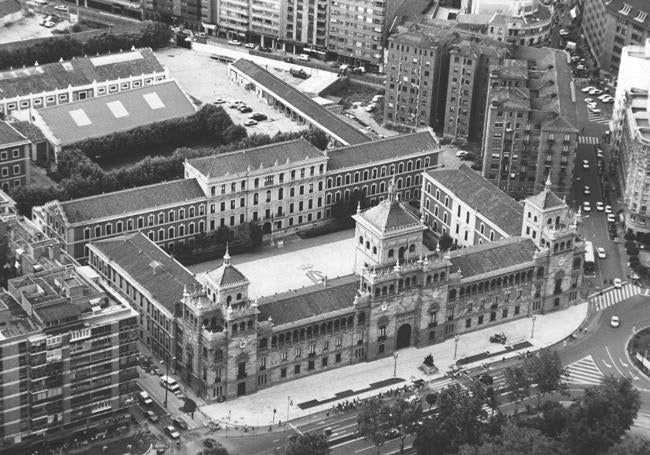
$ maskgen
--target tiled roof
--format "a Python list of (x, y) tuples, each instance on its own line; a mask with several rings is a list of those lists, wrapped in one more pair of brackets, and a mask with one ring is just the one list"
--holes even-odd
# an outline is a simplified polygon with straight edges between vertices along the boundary
[(258, 300), (259, 320), (264, 321), (271, 317), (274, 325), (280, 325), (312, 317), (347, 308), (353, 309), (353, 303), (358, 287), (358, 278), (354, 275), (349, 275), (340, 278), (329, 280), (326, 286), (317, 285), (289, 292), (271, 297), (265, 297)]
[(0, 0), (0, 18), (17, 12), (21, 10), (22, 8), (21, 4), (16, 0)]
[(604, 2), (607, 9), (615, 15), (647, 30), (650, 30), (650, 2), (647, 0), (611, 0), (607, 2)]
[(463, 278), (481, 275), (490, 272), (498, 272), (499, 269), (504, 269), (518, 265), (528, 263), (532, 261), (536, 250), (536, 246), (531, 239), (520, 237), (511, 237), (467, 248), (456, 250), (449, 253), (450, 260), (452, 264), (450, 270), (455, 273), (460, 269)]
[[(434, 135), (429, 131), (415, 133), (396, 136), (362, 144), (330, 150), (327, 153), (329, 158), (327, 167), (329, 171), (343, 169), (356, 166), (369, 164), (375, 162), (379, 162), (390, 159), (397, 159), (401, 156), (407, 156), (418, 152), (439, 149), (441, 149)], [(437, 163), (431, 163), (432, 166)]]
[(359, 216), (382, 232), (386, 232), (391, 230), (409, 226), (421, 226), (420, 220), (408, 210), (401, 205), (400, 201), (385, 199), (375, 206), (361, 213)]
[(141, 233), (139, 232), (123, 236), (92, 242), (92, 246), (104, 254), (125, 271), (134, 280), (147, 290), (151, 295), (173, 314), (176, 302), (182, 300), (184, 288), (191, 292), (196, 289), (202, 289), (201, 285), (189, 271)]
[(46, 140), (45, 136), (40, 129), (36, 126), (26, 121), (21, 121), (15, 120), (10, 123), (13, 127), (30, 141), (33, 143), (38, 143)]
[(230, 256), (227, 249), (222, 265), (212, 271), (208, 272), (207, 276), (216, 286), (220, 287), (237, 284), (249, 283), (249, 280), (235, 267), (230, 262)]
[(239, 59), (231, 65), (274, 94), (314, 121), (330, 134), (340, 137), (343, 142), (349, 144), (357, 144), (370, 141), (369, 137), (359, 130), (344, 121), (289, 84), (276, 77), (253, 62), (245, 59)]
[(566, 206), (566, 202), (559, 198), (556, 194), (551, 191), (545, 190), (535, 195), (531, 196), (526, 199), (536, 206), (542, 209), (547, 209), (557, 207)]
[(0, 72), (0, 98), (10, 98), (35, 93), (48, 92), (57, 89), (65, 89), (69, 86), (91, 85), (93, 81), (101, 82), (156, 72), (163, 72), (164, 68), (160, 63), (151, 49), (144, 48), (133, 51), (103, 55), (95, 57), (76, 57), (69, 61), (45, 64)]
[(144, 210), (158, 208), (170, 205), (198, 199), (206, 197), (196, 180), (192, 178), (178, 180), (134, 188), (72, 200), (60, 203), (70, 223), (80, 222), (122, 215)]
[(174, 80), (162, 83), (100, 97), (39, 109), (38, 113), (54, 136), (60, 141), (61, 145), (69, 145), (85, 139), (104, 136), (117, 132), (130, 130), (137, 127), (171, 119), (186, 117), (194, 114), (196, 108)]
[(475, 209), (485, 217), (510, 235), (515, 236), (520, 235), (523, 216), (523, 206), (510, 197), (504, 192), (467, 166), (463, 163), (458, 169), (445, 168), (428, 171), (429, 175), (445, 187), (466, 204)]
[(263, 168), (270, 168), (290, 162), (295, 162), (325, 157), (322, 152), (304, 139), (299, 139), (227, 153), (192, 159), (188, 160), (189, 164), (207, 177), (216, 177), (241, 174)]
[(21, 142), (26, 140), (25, 136), (18, 131), (11, 125), (4, 121), (0, 121), (0, 145), (11, 144)]

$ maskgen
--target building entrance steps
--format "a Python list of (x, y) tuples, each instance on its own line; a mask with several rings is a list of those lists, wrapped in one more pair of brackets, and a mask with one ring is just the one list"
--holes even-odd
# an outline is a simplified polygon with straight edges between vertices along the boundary
[[(456, 360), (454, 359), (455, 339), (451, 338), (442, 343), (422, 348), (411, 347), (398, 351), (395, 380), (392, 375), (396, 364), (393, 356), (371, 362), (342, 367), (279, 384), (256, 393), (220, 403), (200, 407), (202, 413), (214, 421), (233, 426), (266, 426), (305, 417), (318, 412), (330, 410), (341, 402), (364, 399), (400, 387), (413, 380), (422, 379), (429, 382), (444, 376), (448, 370), (456, 365), (458, 360), (486, 352), (499, 354), (463, 365), (464, 369), (520, 355), (522, 350), (512, 349), (506, 350), (502, 344), (489, 343), (490, 336), (497, 332), (502, 332), (516, 344), (526, 341), (532, 345), (527, 350), (533, 351), (559, 343), (580, 328), (587, 316), (588, 303), (584, 302), (565, 310), (543, 315), (537, 314), (535, 320), (525, 318), (460, 335), (458, 339)], [(439, 373), (431, 375), (424, 374), (419, 368), (427, 354), (432, 354)], [(384, 381), (386, 385), (382, 387), (374, 387)], [(320, 403), (313, 406), (315, 400)]]

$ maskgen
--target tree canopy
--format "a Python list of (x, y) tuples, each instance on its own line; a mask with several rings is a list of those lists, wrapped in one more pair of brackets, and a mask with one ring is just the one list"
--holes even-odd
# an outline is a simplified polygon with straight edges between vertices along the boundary
[(371, 399), (364, 402), (359, 411), (357, 423), (358, 423), (358, 433), (368, 439), (375, 445), (377, 454), (379, 455), (380, 449), (387, 440), (386, 430), (390, 427), (391, 421), (389, 407), (380, 399)]
[(289, 442), (286, 453), (288, 455), (329, 455), (331, 451), (328, 445), (328, 439), (325, 434), (316, 432), (310, 432), (298, 436), (297, 438)]

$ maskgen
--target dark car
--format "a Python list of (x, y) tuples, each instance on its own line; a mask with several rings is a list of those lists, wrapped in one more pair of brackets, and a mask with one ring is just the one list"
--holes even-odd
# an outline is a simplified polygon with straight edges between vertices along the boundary
[(251, 120), (261, 121), (265, 120), (268, 118), (265, 114), (259, 113), (253, 113), (249, 118), (253, 119)]
[(492, 343), (496, 343), (505, 344), (507, 339), (506, 335), (503, 333), (497, 333), (490, 337), (490, 342)]
[(294, 59), (291, 57), (286, 57), (282, 59), (285, 60), (283, 61), (290, 63), (294, 63)]
[(186, 430), (188, 429), (188, 425), (187, 424), (184, 420), (179, 417), (174, 417), (173, 419), (172, 417), (172, 422), (175, 426), (179, 428), (179, 429)]
[(487, 385), (492, 385), (494, 381), (494, 379), (488, 374), (486, 373), (479, 376), (479, 381), (484, 384)]
[(239, 107), (238, 110), (242, 113), (248, 113), (253, 111), (253, 109), (249, 107), (244, 105), (244, 106)]

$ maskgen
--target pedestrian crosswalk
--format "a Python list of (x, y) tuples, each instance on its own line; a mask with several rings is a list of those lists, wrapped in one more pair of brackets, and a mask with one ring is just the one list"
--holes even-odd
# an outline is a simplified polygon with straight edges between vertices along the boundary
[(592, 304), (595, 311), (600, 311), (622, 301), (642, 293), (642, 288), (630, 283), (626, 283), (620, 288), (612, 287), (600, 293), (590, 296), (590, 301)]
[(593, 113), (590, 111), (588, 111), (588, 118), (590, 122), (594, 123), (605, 124), (609, 124), (610, 120), (610, 119), (605, 117), (600, 113)]
[(600, 143), (600, 139), (598, 137), (592, 136), (579, 136), (577, 141), (581, 144), (586, 144), (597, 145)]
[(570, 364), (566, 367), (565, 380), (566, 384), (576, 384), (599, 385), (603, 379), (604, 375), (595, 363), (592, 356), (590, 355)]

